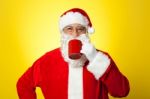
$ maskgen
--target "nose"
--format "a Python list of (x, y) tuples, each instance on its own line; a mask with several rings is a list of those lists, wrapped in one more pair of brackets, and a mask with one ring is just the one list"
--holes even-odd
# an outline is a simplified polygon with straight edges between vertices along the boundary
[(76, 28), (72, 34), (73, 37), (78, 37), (79, 36), (79, 32), (78, 34)]

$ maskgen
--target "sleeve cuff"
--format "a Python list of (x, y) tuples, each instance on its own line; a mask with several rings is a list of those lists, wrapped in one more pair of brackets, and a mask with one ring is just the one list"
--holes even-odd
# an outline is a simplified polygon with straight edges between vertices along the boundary
[(94, 75), (97, 80), (103, 75), (109, 66), (110, 64), (110, 60), (108, 56), (101, 52), (97, 52), (97, 53), (95, 57), (89, 64), (87, 67), (88, 71), (89, 71)]

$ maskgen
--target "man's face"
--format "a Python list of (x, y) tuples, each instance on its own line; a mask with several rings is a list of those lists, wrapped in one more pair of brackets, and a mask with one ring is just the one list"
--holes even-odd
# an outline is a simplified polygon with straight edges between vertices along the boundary
[(83, 34), (86, 34), (87, 30), (86, 27), (80, 24), (74, 23), (76, 24), (71, 24), (63, 28), (63, 31), (64, 33), (73, 37), (77, 37)]
[(71, 25), (67, 25), (66, 28), (65, 26), (61, 32), (61, 48), (62, 56), (64, 57), (65, 61), (69, 62), (73, 67), (78, 67), (83, 66), (83, 65), (87, 59), (86, 58), (83, 54), (80, 59), (75, 60), (71, 60), (68, 56), (68, 42), (73, 39), (77, 39), (81, 41), (82, 43), (86, 43), (91, 41), (90, 40), (87, 33), (87, 28), (84, 26), (80, 24), (69, 24)]

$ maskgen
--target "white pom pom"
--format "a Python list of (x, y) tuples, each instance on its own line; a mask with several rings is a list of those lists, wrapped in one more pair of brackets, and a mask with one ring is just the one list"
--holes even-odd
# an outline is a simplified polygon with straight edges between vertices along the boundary
[(93, 32), (94, 34), (94, 28), (92, 27), (88, 27), (88, 33), (92, 34)]

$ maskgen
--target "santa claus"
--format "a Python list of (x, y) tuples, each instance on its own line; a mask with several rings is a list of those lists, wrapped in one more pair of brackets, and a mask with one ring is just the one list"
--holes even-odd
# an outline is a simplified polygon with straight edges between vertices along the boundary
[[(129, 91), (129, 83), (127, 78), (121, 73), (112, 59), (108, 53), (98, 50), (94, 46), (90, 41), (88, 34), (94, 32), (90, 19), (85, 11), (81, 9), (77, 8), (72, 9), (67, 11), (61, 15), (59, 22), (59, 26), (61, 34), (61, 47), (48, 52), (38, 59), (19, 79), (17, 83), (17, 88), (19, 99), (36, 99), (36, 93), (35, 91), (36, 87), (40, 87), (45, 98), (46, 99), (108, 99), (108, 92), (111, 96), (118, 97), (124, 97), (128, 95)], [(76, 39), (82, 43), (80, 53), (80, 57), (73, 58), (69, 57), (70, 53), (70, 48), (68, 43)], [(72, 45), (76, 50), (77, 45)]]

